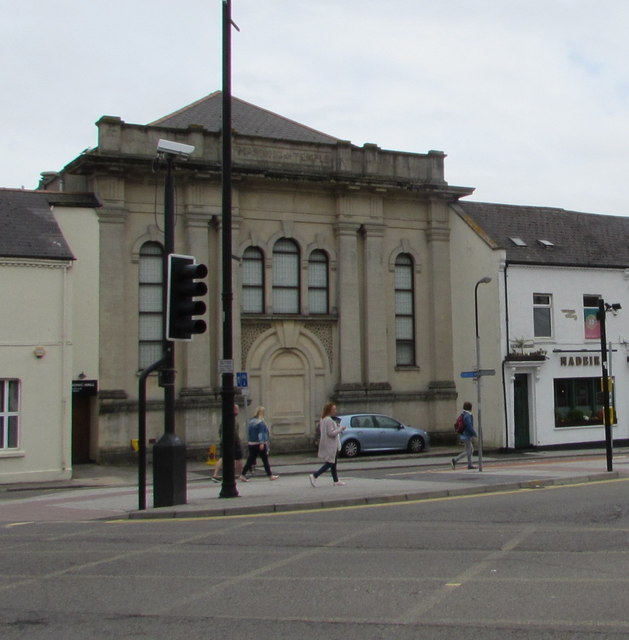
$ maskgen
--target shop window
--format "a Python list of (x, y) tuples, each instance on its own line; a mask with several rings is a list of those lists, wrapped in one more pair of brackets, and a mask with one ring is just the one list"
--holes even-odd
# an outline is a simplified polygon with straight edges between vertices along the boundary
[(0, 450), (15, 449), (19, 447), (19, 391), (20, 385), (19, 380), (11, 379), (0, 379)]
[(275, 243), (273, 250), (273, 312), (279, 314), (296, 314), (300, 313), (299, 296), (300, 285), (299, 262), (299, 248), (293, 240), (286, 238), (282, 238)]
[(534, 337), (552, 337), (552, 296), (549, 294), (533, 293), (533, 307)]
[(586, 426), (603, 424), (603, 397), (600, 377), (593, 378), (566, 378), (554, 380), (555, 422), (556, 427)]
[(153, 242), (147, 242), (140, 248), (139, 265), (139, 361), (138, 366), (141, 371), (160, 359), (163, 354), (163, 337), (164, 333), (162, 312), (163, 306), (163, 249), (160, 243)]
[(600, 339), (600, 324), (597, 317), (600, 295), (583, 295), (584, 321), (584, 338)]
[(242, 269), (242, 297), (243, 313), (264, 313), (264, 259), (262, 251), (258, 248), (254, 247), (248, 247), (243, 254)]
[(407, 254), (400, 254), (395, 260), (395, 324), (396, 346), (396, 366), (415, 366), (415, 333), (414, 292), (413, 263), (411, 256)]
[(321, 250), (315, 250), (310, 255), (308, 265), (308, 285), (309, 313), (314, 314), (328, 314), (328, 301), (329, 297), (328, 292), (329, 288), (328, 279), (328, 259), (326, 253)]

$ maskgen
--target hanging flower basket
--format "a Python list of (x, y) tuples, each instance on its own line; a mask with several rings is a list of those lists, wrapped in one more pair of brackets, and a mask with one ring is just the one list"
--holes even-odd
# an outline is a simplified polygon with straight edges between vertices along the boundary
[(538, 349), (534, 351), (529, 350), (534, 347), (534, 341), (523, 337), (510, 340), (512, 350), (506, 357), (507, 361), (546, 361), (546, 351), (542, 349)]

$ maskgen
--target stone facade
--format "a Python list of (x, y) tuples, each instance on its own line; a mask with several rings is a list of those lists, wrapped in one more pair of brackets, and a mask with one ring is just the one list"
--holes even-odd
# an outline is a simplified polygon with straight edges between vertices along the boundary
[[(236, 370), (249, 372), (249, 403), (266, 406), (275, 452), (311, 449), (322, 405), (332, 398), (342, 411), (379, 411), (428, 430), (434, 437), (451, 431), (452, 416), (456, 414), (452, 345), (449, 205), (472, 190), (448, 186), (444, 178), (444, 153), (435, 151), (420, 154), (385, 151), (370, 143), (360, 148), (340, 139), (317, 142), (233, 133), (233, 168), (234, 350)], [(97, 460), (113, 459), (128, 454), (130, 438), (136, 437), (139, 357), (139, 284), (142, 249), (148, 243), (162, 244), (164, 169), (154, 161), (160, 137), (196, 147), (189, 160), (175, 163), (176, 199), (176, 253), (190, 254), (208, 266), (208, 332), (176, 347), (177, 431), (191, 452), (202, 452), (219, 438), (220, 407), (221, 309), (221, 133), (191, 122), (186, 128), (128, 124), (117, 118), (104, 116), (98, 123), (98, 146), (70, 162), (57, 179), (41, 185), (53, 189), (62, 179), (67, 189), (93, 191), (100, 198), (100, 353)], [(400, 364), (396, 355), (396, 261), (401, 254), (409, 261), (412, 278), (412, 307), (404, 312), (413, 319), (412, 357)], [(297, 249), (295, 310), (282, 309), (278, 274), (283, 262), (274, 252), (280, 239)], [(261, 256), (259, 294), (264, 304), (253, 312), (243, 309), (243, 255), (252, 248)], [(314, 251), (325, 260), (327, 305), (324, 313), (310, 309), (310, 260)], [(162, 432), (162, 392), (153, 376), (149, 377), (149, 437), (158, 438)]]

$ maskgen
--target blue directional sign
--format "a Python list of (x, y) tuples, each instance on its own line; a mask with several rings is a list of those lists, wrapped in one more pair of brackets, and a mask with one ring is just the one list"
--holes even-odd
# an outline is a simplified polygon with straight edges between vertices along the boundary
[(464, 371), (459, 374), (463, 378), (477, 378), (480, 376), (495, 376), (495, 369), (482, 369), (478, 371)]
[(248, 383), (248, 374), (246, 371), (236, 372), (236, 381), (237, 387), (241, 388), (245, 388), (249, 386)]

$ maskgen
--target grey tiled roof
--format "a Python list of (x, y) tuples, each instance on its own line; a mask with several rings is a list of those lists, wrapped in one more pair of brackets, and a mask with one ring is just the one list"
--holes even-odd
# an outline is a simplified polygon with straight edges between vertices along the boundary
[(65, 260), (73, 259), (73, 255), (49, 207), (55, 204), (69, 206), (85, 206), (94, 207), (100, 205), (92, 194), (77, 194), (9, 189), (0, 189), (0, 257), (37, 258)]
[[(338, 139), (261, 108), (232, 96), (232, 130), (239, 134), (264, 137), (282, 140), (332, 144), (336, 143)], [(219, 132), (222, 128), (222, 91), (217, 91), (175, 112), (150, 123), (150, 125), (185, 129), (191, 125), (199, 125), (208, 131)]]
[[(487, 236), (496, 248), (506, 249), (507, 261), (512, 263), (599, 267), (629, 267), (629, 218), (571, 211), (559, 208), (524, 206), (463, 201), (459, 201), (455, 206), (471, 226)], [(516, 246), (510, 238), (520, 238), (526, 246)], [(539, 241), (548, 241), (552, 246), (546, 245)]]

